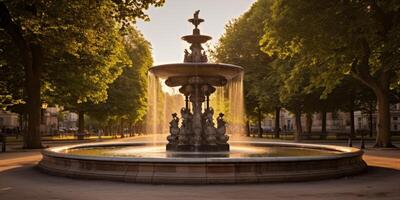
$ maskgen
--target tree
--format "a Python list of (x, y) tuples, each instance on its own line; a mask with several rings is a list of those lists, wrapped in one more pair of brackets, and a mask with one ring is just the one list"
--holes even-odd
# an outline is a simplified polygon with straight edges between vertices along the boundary
[(378, 113), (378, 132), (375, 147), (388, 147), (392, 146), (391, 140), (390, 125), (389, 95), (391, 87), (398, 87), (399, 72), (400, 20), (400, 1), (375, 1), (371, 0), (361, 1), (346, 0), (342, 1), (323, 1), (313, 0), (309, 1), (291, 0), (277, 0), (272, 7), (272, 18), (266, 20), (265, 33), (262, 41), (263, 51), (271, 55), (276, 55), (283, 59), (294, 57), (300, 59), (294, 66), (299, 70), (309, 70), (318, 75), (311, 77), (310, 87), (324, 87), (324, 93), (330, 93), (337, 84), (346, 76), (351, 76), (369, 87), (377, 97)]
[(89, 116), (97, 119), (100, 121), (104, 121), (108, 119), (117, 118), (121, 123), (125, 120), (131, 125), (142, 121), (146, 113), (147, 83), (147, 71), (152, 65), (152, 58), (150, 45), (137, 30), (131, 27), (126, 30), (126, 34), (124, 37), (124, 45), (128, 56), (132, 63), (124, 68), (122, 73), (110, 86), (107, 91), (107, 95), (108, 97), (106, 101), (98, 104), (93, 104), (89, 109)]
[[(85, 19), (78, 24), (75, 24), (71, 30), (60, 29), (58, 33), (68, 37), (53, 37), (48, 46), (54, 46), (58, 47), (46, 54), (46, 58), (47, 62), (43, 64), (44, 68), (44, 79), (47, 83), (44, 87), (44, 93), (48, 101), (62, 106), (67, 110), (77, 112), (79, 117), (78, 124), (78, 134), (84, 133), (84, 120), (85, 114), (90, 109), (92, 104), (102, 102), (107, 99), (107, 92), (109, 85), (115, 81), (122, 72), (124, 67), (131, 64), (127, 56), (120, 31), (115, 20), (107, 16), (109, 7), (100, 5), (92, 9), (92, 12), (86, 13), (81, 17)], [(78, 15), (78, 13), (73, 13), (73, 15)], [(74, 72), (69, 71), (73, 68)], [(61, 60), (56, 58), (63, 58)], [(75, 11), (80, 13), (79, 10)]]
[[(70, 46), (63, 44), (60, 46), (67, 46), (66, 53), (72, 53), (74, 57), (73, 51), (84, 48), (79, 41), (80, 31), (87, 30), (83, 25), (91, 24), (92, 30), (85, 33), (92, 33), (83, 38), (84, 39), (101, 35), (103, 27), (96, 27), (96, 21), (89, 22), (97, 17), (93, 17), (101, 11), (108, 16), (108, 20), (114, 18), (116, 22), (120, 23), (122, 28), (129, 26), (137, 18), (148, 19), (144, 12), (150, 5), (161, 6), (165, 0), (149, 0), (127, 1), (110, 0), (104, 1), (90, 1), (83, 3), (80, 1), (47, 1), (41, 0), (37, 1), (21, 0), (16, 1), (0, 2), (0, 31), (5, 33), (10, 37), (13, 44), (17, 47), (21, 60), (20, 62), (24, 70), (24, 74), (27, 110), (28, 114), (28, 129), (24, 139), (24, 148), (41, 148), (40, 133), (40, 108), (42, 103), (41, 94), (41, 83), (43, 76), (43, 65), (46, 63), (47, 53), (58, 50), (56, 47), (61, 45), (55, 42), (64, 40), (60, 40), (52, 41), (56, 37), (65, 37), (64, 41), (70, 39), (65, 36), (72, 36), (74, 39)], [(68, 74), (74, 74), (74, 68), (69, 68)], [(89, 49), (94, 52), (101, 49)], [(69, 58), (61, 57), (61, 61)], [(60, 35), (60, 33), (70, 33), (65, 35)], [(93, 76), (94, 80), (99, 77)]]
[(244, 82), (245, 102), (246, 112), (249, 118), (256, 118), (258, 122), (258, 128), (260, 136), (262, 131), (261, 124), (264, 113), (275, 112), (276, 116), (275, 123), (275, 135), (279, 138), (280, 125), (279, 121), (280, 110), (279, 89), (280, 81), (276, 75), (271, 64), (274, 59), (261, 51), (259, 45), (259, 41), (263, 34), (262, 28), (264, 19), (270, 14), (269, 9), (273, 1), (269, 0), (260, 0), (253, 4), (250, 10), (237, 19), (232, 21), (226, 26), (224, 35), (219, 40), (219, 42), (212, 54), (213, 58), (217, 61), (235, 64), (244, 67), (245, 73)]

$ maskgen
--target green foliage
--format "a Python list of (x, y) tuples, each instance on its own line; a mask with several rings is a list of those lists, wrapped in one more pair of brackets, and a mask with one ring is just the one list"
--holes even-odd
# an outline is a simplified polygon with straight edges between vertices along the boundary
[[(74, 7), (73, 15), (86, 20), (71, 21), (71, 25), (68, 24), (65, 29), (59, 29), (54, 33), (49, 36), (49, 40), (46, 44), (49, 50), (45, 58), (47, 61), (44, 66), (44, 79), (47, 83), (45, 92), (46, 96), (50, 96), (52, 101), (66, 107), (74, 107), (85, 102), (94, 103), (105, 101), (107, 98), (107, 91), (108, 87), (122, 72), (124, 66), (129, 65), (129, 61), (126, 55), (122, 38), (115, 21), (107, 15), (109, 7), (105, 5), (101, 5), (91, 8), (91, 12), (83, 12), (88, 8), (82, 7)], [(70, 9), (63, 10), (58, 11), (58, 13), (65, 11), (67, 16), (71, 13)]]
[[(385, 71), (391, 71), (394, 76), (399, 66), (399, 38), (400, 33), (399, 10), (399, 1), (323, 1), (313, 0), (309, 1), (293, 0), (279, 0), (274, 3), (272, 18), (266, 22), (265, 33), (261, 42), (263, 51), (271, 55), (276, 55), (283, 59), (296, 59), (295, 66), (298, 70), (307, 70), (311, 73), (309, 89), (319, 87), (324, 87), (324, 95), (330, 93), (346, 75), (351, 75), (364, 82), (368, 82), (365, 77), (378, 77)], [(394, 80), (399, 80), (397, 76)]]
[[(130, 28), (137, 18), (148, 20), (148, 16), (143, 11), (152, 5), (161, 6), (165, 0), (147, 0), (129, 1), (107, 0), (82, 2), (77, 0), (67, 1), (43, 1), (19, 0), (4, 2), (11, 14), (14, 21), (19, 27), (28, 43), (38, 43), (44, 50), (41, 79), (42, 85), (42, 94), (45, 101), (62, 105), (73, 110), (87, 102), (92, 103), (98, 103), (106, 100), (109, 86), (122, 72), (123, 67), (132, 65), (125, 48), (121, 28), (125, 30)], [(2, 99), (6, 101), (24, 99), (22, 90), (25, 77), (23, 63), (19, 56), (18, 50), (6, 32), (0, 29), (0, 63), (2, 75), (10, 75), (1, 77)]]
[[(1, 50), (15, 46), (21, 58), (16, 60), (0, 52), (0, 66), (22, 65), (24, 74), (19, 71), (14, 71), (17, 77), (22, 73), (25, 80), (15, 80), (11, 81), (0, 79), (0, 85), (6, 85), (7, 92), (1, 87), (0, 103), (4, 99), (11, 97), (13, 99), (22, 96), (26, 103), (25, 111), (28, 115), (28, 127), (24, 139), (24, 147), (31, 148), (41, 148), (40, 131), (40, 106), (43, 100), (61, 105), (70, 110), (79, 111), (80, 117), (91, 103), (98, 103), (106, 100), (109, 86), (122, 72), (123, 67), (130, 65), (124, 46), (120, 31), (127, 29), (134, 24), (136, 18), (149, 19), (143, 11), (152, 5), (161, 6), (165, 0), (139, 0), (131, 1), (109, 0), (95, 0), (83, 1), (73, 0), (67, 1), (45, 0), (17, 0), (13, 1), (0, 1), (0, 38)], [(19, 95), (16, 91), (21, 91), (6, 82), (25, 82), (23, 93)], [(78, 128), (82, 131), (84, 121), (82, 117)], [(10, 46), (4, 47), (3, 40)], [(3, 91), (8, 94), (3, 96)], [(11, 43), (7, 43), (8, 37)]]
[(112, 83), (107, 91), (108, 98), (105, 102), (95, 105), (91, 105), (89, 112), (92, 118), (97, 118), (99, 121), (113, 118), (121, 118), (126, 119), (133, 123), (135, 123), (142, 120), (146, 112), (146, 106), (147, 70), (152, 64), (151, 48), (150, 45), (139, 32), (132, 28), (128, 28), (124, 37), (124, 45), (127, 55), (131, 62), (123, 70), (122, 74)]
[(19, 58), (18, 52), (15, 46), (11, 43), (11, 39), (7, 35), (0, 31), (0, 84), (0, 109), (6, 109), (15, 104), (23, 103), (24, 96), (23, 92), (24, 82), (23, 83), (24, 77), (23, 66), (18, 62)]
[[(248, 115), (255, 117), (260, 108), (264, 112), (271, 112), (276, 107), (283, 107), (294, 113), (309, 113), (334, 111), (339, 110), (348, 111), (362, 108), (374, 101), (371, 90), (361, 85), (350, 77), (354, 56), (361, 56), (360, 48), (354, 44), (359, 40), (360, 35), (354, 34), (362, 30), (363, 34), (369, 36), (375, 33), (370, 21), (362, 21), (368, 14), (361, 10), (355, 12), (350, 9), (358, 9), (356, 1), (341, 1), (343, 5), (337, 1), (296, 1), (284, 0), (278, 1), (258, 0), (249, 11), (239, 18), (229, 23), (226, 27), (226, 31), (212, 55), (216, 61), (237, 64), (245, 67), (245, 95), (246, 107)], [(377, 62), (377, 56), (373, 56), (370, 62)], [(353, 47), (343, 41), (350, 43)]]
[(308, 71), (309, 77), (309, 83), (304, 86), (306, 91), (322, 89), (324, 98), (336, 88), (349, 75), (369, 87), (376, 94), (378, 111), (378, 133), (375, 147), (391, 147), (390, 118), (389, 99), (391, 91), (399, 88), (400, 44), (400, 2), (393, 0), (384, 1), (362, 0), (323, 1), (315, 0), (303, 1), (299, 0), (277, 0), (272, 7), (272, 17), (265, 21), (265, 33), (260, 43), (264, 52), (293, 63), (292, 72)]

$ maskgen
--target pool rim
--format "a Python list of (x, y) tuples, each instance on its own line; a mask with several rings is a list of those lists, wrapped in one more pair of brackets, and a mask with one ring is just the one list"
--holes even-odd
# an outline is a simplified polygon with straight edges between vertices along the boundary
[(332, 145), (309, 144), (303, 143), (277, 142), (240, 141), (234, 141), (229, 144), (236, 144), (256, 146), (269, 146), (292, 147), (312, 149), (341, 152), (333, 155), (311, 156), (298, 156), (276, 157), (259, 157), (223, 158), (219, 157), (197, 158), (191, 158), (183, 157), (175, 158), (169, 157), (165, 158), (143, 157), (124, 157), (102, 156), (77, 155), (60, 152), (68, 149), (94, 147), (125, 146), (133, 146), (162, 145), (166, 143), (160, 142), (105, 142), (87, 143), (53, 147), (42, 150), (42, 155), (59, 158), (96, 161), (132, 162), (147, 163), (241, 163), (264, 162), (289, 162), (310, 161), (327, 160), (362, 156), (364, 152), (360, 149), (352, 147), (348, 147)]

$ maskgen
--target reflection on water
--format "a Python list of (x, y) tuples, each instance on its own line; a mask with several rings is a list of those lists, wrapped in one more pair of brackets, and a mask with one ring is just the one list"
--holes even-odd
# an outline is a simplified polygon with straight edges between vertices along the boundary
[(282, 157), (305, 156), (321, 156), (338, 154), (340, 152), (326, 150), (292, 147), (266, 147), (244, 146), (238, 146), (232, 145), (230, 152), (166, 152), (165, 146), (118, 146), (96, 147), (90, 147), (70, 149), (65, 150), (62, 152), (74, 155), (99, 156), (100, 157), (122, 157), (145, 158), (167, 158), (171, 157), (176, 158), (212, 158), (225, 157), (234, 158), (257, 157)]

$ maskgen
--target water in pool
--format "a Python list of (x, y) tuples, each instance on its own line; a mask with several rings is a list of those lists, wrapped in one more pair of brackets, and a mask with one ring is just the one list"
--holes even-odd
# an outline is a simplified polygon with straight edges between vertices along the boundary
[(201, 158), (223, 157), (232, 158), (257, 157), (283, 157), (306, 156), (324, 156), (337, 154), (340, 152), (327, 150), (295, 147), (285, 147), (273, 146), (269, 147), (245, 146), (232, 145), (229, 152), (169, 152), (165, 150), (165, 146), (159, 145), (161, 146), (111, 146), (95, 147), (75, 148), (64, 150), (63, 153), (74, 155), (109, 157), (121, 157), (144, 158), (194, 158), (192, 157)]

